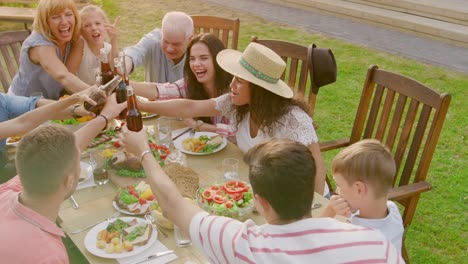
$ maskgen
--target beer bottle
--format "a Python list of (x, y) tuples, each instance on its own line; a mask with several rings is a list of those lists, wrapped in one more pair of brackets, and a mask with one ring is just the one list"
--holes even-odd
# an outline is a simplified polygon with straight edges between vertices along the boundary
[[(96, 105), (92, 105), (85, 101), (84, 104), (84, 108), (88, 111), (95, 113), (97, 115), (100, 113), (106, 101), (106, 98), (99, 92), (94, 92), (89, 95), (90, 98), (96, 102)], [(119, 76), (116, 76), (107, 83), (107, 84), (99, 86), (99, 88), (98, 89), (102, 91), (108, 96), (115, 90), (117, 86), (121, 79)]]
[(112, 70), (108, 61), (108, 57), (106, 52), (104, 48), (103, 47), (100, 51), (100, 64), (101, 70), (102, 84), (104, 85), (106, 84), (114, 78), (114, 74), (113, 74)]
[(126, 120), (128, 129), (132, 131), (136, 132), (140, 131), (143, 127), (142, 115), (138, 109), (137, 103), (137, 99), (133, 89), (130, 85), (127, 88), (127, 113)]
[[(128, 78), (125, 72), (124, 67), (125, 63), (124, 58), (124, 54), (125, 53), (121, 52), (119, 54), (119, 58), (116, 58), (115, 63), (117, 71), (117, 73), (121, 76), (122, 80), (120, 81), (118, 86), (116, 90), (116, 98), (118, 103), (122, 103), (126, 101), (127, 101), (127, 86), (129, 85)], [(127, 117), (126, 116), (127, 111), (125, 108), (119, 115), (119, 119), (123, 120)]]

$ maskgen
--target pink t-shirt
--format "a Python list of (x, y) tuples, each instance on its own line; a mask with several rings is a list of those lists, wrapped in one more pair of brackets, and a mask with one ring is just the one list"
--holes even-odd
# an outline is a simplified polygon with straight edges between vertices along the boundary
[(274, 225), (266, 224), (258, 227), (252, 220), (248, 220), (244, 223), (230, 218), (210, 215), (205, 212), (200, 212), (193, 217), (190, 226), (190, 236), (192, 241), (209, 259), (210, 263), (342, 263), (404, 263), (396, 248), (377, 230), (340, 222), (331, 218), (309, 218), (285, 225)]
[(19, 202), (19, 193), (23, 190), (18, 176), (17, 176), (0, 186), (0, 261), (3, 263), (69, 263), (69, 259), (65, 247), (62, 242), (62, 237), (64, 237), (64, 233), (56, 224), (40, 214), (26, 207)]

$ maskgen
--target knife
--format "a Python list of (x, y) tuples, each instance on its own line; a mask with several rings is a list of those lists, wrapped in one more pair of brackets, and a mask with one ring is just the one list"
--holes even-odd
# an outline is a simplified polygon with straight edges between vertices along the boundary
[(132, 264), (137, 264), (154, 259), (162, 256), (170, 254), (174, 252), (173, 250), (167, 250), (169, 251), (164, 251), (153, 254), (145, 258), (139, 260), (135, 262), (130, 263)]
[(79, 206), (77, 202), (73, 196), (71, 194), (70, 199), (72, 203), (72, 207), (75, 209), (78, 209), (79, 207)]
[(178, 135), (173, 138), (172, 137), (172, 141), (176, 140), (177, 139), (181, 136), (185, 134), (191, 130), (193, 128), (188, 127), (190, 128), (188, 128), (182, 132)]

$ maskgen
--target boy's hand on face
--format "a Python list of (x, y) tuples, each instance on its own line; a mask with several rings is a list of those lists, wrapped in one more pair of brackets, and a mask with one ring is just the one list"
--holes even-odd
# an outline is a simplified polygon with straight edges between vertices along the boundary
[(345, 199), (338, 195), (333, 195), (330, 199), (330, 206), (332, 207), (336, 214), (341, 215), (346, 217), (350, 217), (352, 213), (351, 214), (351, 209), (348, 203)]

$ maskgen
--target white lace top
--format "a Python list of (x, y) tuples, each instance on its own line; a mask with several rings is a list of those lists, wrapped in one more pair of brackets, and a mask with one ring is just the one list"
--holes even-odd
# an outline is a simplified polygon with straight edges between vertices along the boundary
[[(236, 137), (238, 146), (244, 153), (252, 147), (270, 138), (289, 139), (299, 142), (307, 146), (314, 142), (318, 142), (318, 138), (315, 131), (312, 118), (305, 112), (297, 106), (292, 106), (289, 112), (278, 120), (273, 127), (271, 136), (260, 129), (257, 134), (257, 136), (252, 138), (250, 135), (250, 114), (247, 114), (238, 126)], [(236, 120), (234, 107), (229, 94), (225, 94), (213, 99), (216, 103), (216, 109), (221, 112), (221, 115), (227, 117), (232, 120)]]

